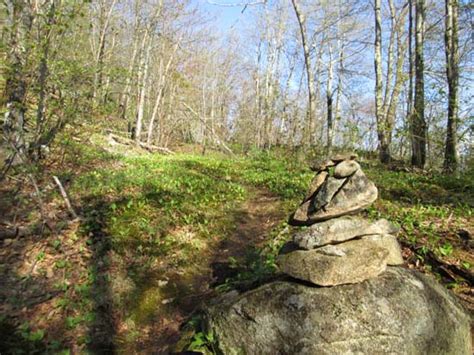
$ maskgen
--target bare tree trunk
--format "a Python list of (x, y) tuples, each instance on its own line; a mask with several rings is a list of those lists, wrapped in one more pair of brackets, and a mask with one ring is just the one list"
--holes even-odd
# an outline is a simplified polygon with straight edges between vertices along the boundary
[(125, 84), (124, 90), (121, 96), (120, 102), (121, 114), (121, 118), (125, 120), (129, 102), (130, 98), (131, 87), (131, 83), (134, 71), (139, 45), (138, 27), (137, 29), (136, 27), (132, 55), (130, 61)]
[(424, 0), (416, 0), (416, 26), (415, 49), (415, 74), (416, 72), (415, 84), (414, 111), (412, 129), (413, 140), (412, 153), (412, 165), (419, 168), (423, 168), (426, 162), (426, 124), (424, 112), (424, 58), (423, 54), (424, 38), (424, 20), (425, 4)]
[(334, 131), (337, 132), (337, 123), (340, 122), (341, 118), (341, 110), (340, 110), (342, 95), (342, 82), (344, 67), (344, 36), (342, 36), (342, 45), (340, 42), (338, 46), (339, 48), (339, 62), (337, 88), (336, 96), (335, 113)]
[[(137, 115), (135, 129), (135, 140), (138, 144), (141, 139), (141, 132), (142, 130), (144, 113), (146, 92), (148, 77), (149, 60), (152, 43), (152, 39), (149, 39), (147, 44), (145, 46), (145, 53), (143, 54), (142, 61), (139, 71), (139, 76), (141, 80), (139, 80), (138, 100), (137, 107)], [(145, 34), (144, 41), (146, 43), (148, 35), (148, 30)]]
[[(403, 68), (405, 57), (406, 46), (402, 44), (400, 37), (398, 40), (397, 59), (396, 63), (395, 80), (394, 84), (393, 89), (388, 107), (386, 119), (387, 125), (387, 137), (388, 145), (390, 146), (392, 139), (392, 134), (393, 128), (395, 124), (396, 115), (396, 111), (398, 106), (399, 98), (403, 84), (404, 78)], [(402, 35), (398, 32), (397, 36), (399, 37)]]
[(413, 48), (413, 5), (412, 0), (408, 0), (409, 12), (408, 37), (408, 47), (409, 55), (408, 53), (409, 65), (409, 84), (407, 102), (406, 127), (407, 126), (409, 130), (410, 143), (413, 147), (412, 123), (413, 125), (413, 83), (414, 71)]
[(302, 43), (304, 56), (307, 80), (308, 90), (308, 108), (307, 113), (308, 123), (305, 134), (306, 138), (305, 140), (309, 146), (311, 143), (311, 137), (313, 136), (314, 124), (315, 102), (314, 103), (315, 93), (314, 80), (312, 70), (309, 45), (307, 41), (306, 35), (305, 22), (305, 17), (301, 10), (299, 5), (298, 0), (292, 0), (293, 7), (298, 21)]
[(283, 24), (283, 20), (279, 17), (277, 25), (277, 32), (275, 37), (271, 39), (271, 54), (268, 61), (269, 62), (266, 86), (265, 103), (265, 133), (266, 139), (265, 144), (267, 148), (270, 148), (273, 143), (272, 134), (273, 121), (274, 117), (275, 99), (274, 84), (278, 77), (278, 71), (282, 46), (282, 40), (284, 27)]
[(387, 145), (386, 134), (385, 119), (383, 110), (382, 91), (383, 90), (382, 83), (382, 38), (381, 34), (382, 30), (381, 28), (382, 24), (381, 17), (381, 0), (375, 0), (375, 41), (374, 45), (375, 51), (374, 55), (375, 75), (376, 78), (375, 83), (375, 111), (377, 127), (377, 131), (379, 144), (379, 154), (381, 162), (386, 163), (390, 160), (389, 146)]
[(6, 79), (5, 88), (6, 106), (6, 110), (4, 118), (3, 129), (4, 138), (15, 150), (14, 155), (17, 153), (22, 154), (26, 151), (24, 135), (27, 85), (26, 78), (24, 71), (24, 66), (29, 53), (30, 46), (28, 37), (32, 27), (34, 16), (29, 4), (25, 1), (16, 1), (10, 0), (7, 8), (13, 10), (9, 14), (9, 20), (11, 25), (7, 33), (9, 44), (7, 48), (6, 62), (9, 70)]
[(255, 78), (255, 89), (256, 87), (255, 103), (256, 129), (257, 134), (256, 141), (256, 145), (259, 149), (261, 146), (262, 134), (260, 126), (261, 119), (262, 115), (261, 102), (262, 101), (261, 94), (260, 72), (261, 54), (262, 56), (261, 49), (261, 41), (257, 48), (257, 58)]
[[(385, 133), (387, 152), (386, 152), (388, 159), (386, 163), (390, 161), (391, 157), (390, 147), (392, 142), (392, 135), (396, 117), (396, 113), (400, 94), (404, 80), (403, 68), (405, 60), (406, 45), (402, 38), (405, 24), (406, 10), (403, 8), (398, 17), (396, 15), (395, 8), (392, 0), (389, 0), (389, 4), (391, 13), (393, 43), (391, 52), (393, 52), (393, 48), (396, 42), (396, 57), (393, 53), (389, 53), (395, 63), (395, 71), (393, 75), (393, 68), (392, 71), (391, 78), (394, 78), (393, 88), (390, 95), (388, 97), (388, 102), (383, 104), (386, 105), (385, 112)], [(389, 86), (389, 82), (387, 82), (387, 87)]]
[(158, 83), (158, 88), (155, 99), (154, 105), (152, 111), (151, 117), (148, 125), (147, 136), (147, 144), (151, 144), (153, 132), (154, 124), (162, 98), (164, 90), (165, 82), (165, 76), (166, 74), (163, 68), (163, 58), (160, 58), (159, 70), (160, 76)]
[(457, 149), (457, 136), (458, 114), (458, 97), (459, 75), (459, 61), (458, 38), (458, 0), (445, 0), (446, 17), (445, 18), (445, 42), (446, 64), (446, 73), (447, 77), (449, 94), (448, 99), (448, 115), (444, 164), (444, 170), (451, 173), (456, 171), (458, 166)]
[[(269, 113), (270, 103), (271, 88), (272, 74), (275, 57), (274, 49), (271, 43), (270, 33), (270, 28), (269, 24), (266, 24), (265, 29), (265, 33), (264, 40), (266, 44), (266, 52), (264, 84), (263, 100), (262, 111), (263, 120), (262, 125), (262, 141), (264, 149), (269, 148), (269, 138), (268, 134), (270, 117)], [(266, 22), (268, 19), (267, 8), (265, 8), (265, 16)]]
[[(314, 115), (314, 124), (315, 128), (318, 121), (322, 122), (323, 121), (319, 115), (316, 109), (319, 105), (323, 106), (325, 104), (322, 99), (320, 102), (321, 94), (321, 83), (317, 82), (315, 88), (315, 90), (313, 98), (315, 110)], [(315, 77), (320, 78), (323, 68), (323, 62), (324, 48), (325, 38), (323, 38), (319, 44), (319, 48), (314, 68), (312, 71), (316, 74)], [(317, 139), (316, 132), (316, 128), (310, 130), (313, 132), (312, 139), (312, 143), (316, 145)], [(319, 142), (324, 142), (324, 130), (321, 125), (320, 133)], [(327, 116), (326, 121), (327, 123)]]
[[(98, 95), (98, 91), (100, 91), (102, 86), (103, 76), (104, 56), (105, 52), (106, 40), (106, 36), (108, 31), (109, 25), (113, 10), (117, 1), (118, 0), (113, 0), (109, 8), (108, 9), (104, 19), (102, 12), (103, 8), (101, 7), (99, 35), (98, 50), (96, 56), (96, 72), (95, 76), (93, 96), (95, 99)], [(101, 101), (99, 98), (99, 102)]]
[[(290, 65), (288, 77), (286, 81), (285, 87), (283, 95), (283, 111), (278, 132), (278, 137), (277, 144), (281, 144), (283, 140), (283, 136), (285, 124), (288, 119), (288, 99), (290, 84), (292, 82), (294, 70), (296, 65), (293, 61)], [(290, 137), (288, 134), (288, 139), (289, 141)], [(291, 127), (288, 126), (288, 131)]]
[[(105, 83), (103, 84), (102, 97), (102, 101), (104, 105), (107, 104), (107, 103), (109, 99), (111, 79), (111, 72), (113, 67), (109, 67), (104, 73), (105, 77)], [(117, 32), (115, 32), (112, 37), (111, 44), (109, 47), (109, 57), (111, 57), (114, 51), (116, 45), (117, 39)]]
[(41, 154), (41, 150), (39, 145), (43, 131), (43, 124), (45, 111), (46, 91), (46, 84), (48, 73), (48, 61), (50, 46), (51, 29), (54, 22), (56, 5), (54, 0), (50, 2), (50, 7), (47, 16), (47, 32), (42, 39), (43, 41), (41, 48), (41, 57), (38, 71), (39, 75), (38, 79), (39, 91), (36, 119), (36, 130), (35, 145), (33, 148), (33, 157), (35, 160), (40, 158)]
[(155, 122), (159, 107), (160, 107), (166, 84), (166, 79), (170, 68), (177, 50), (179, 46), (180, 40), (178, 40), (175, 45), (166, 65), (164, 69), (162, 68), (164, 60), (160, 59), (160, 73), (161, 73), (159, 81), (159, 86), (154, 105), (151, 117), (149, 122), (147, 136), (147, 144), (151, 144), (152, 139), (154, 122)]
[(332, 146), (333, 132), (333, 91), (332, 87), (333, 77), (333, 68), (332, 51), (332, 47), (330, 42), (328, 46), (329, 50), (329, 62), (327, 83), (326, 90), (327, 115), (327, 142), (326, 151), (328, 155), (331, 153)]
[(162, 122), (160, 125), (160, 142), (164, 147), (168, 147), (169, 141), (171, 134), (170, 135), (171, 130), (166, 123), (170, 122), (169, 118), (173, 112), (172, 109), (175, 105), (177, 86), (174, 84), (172, 84), (169, 89), (169, 97), (168, 102), (167, 109), (162, 115)]

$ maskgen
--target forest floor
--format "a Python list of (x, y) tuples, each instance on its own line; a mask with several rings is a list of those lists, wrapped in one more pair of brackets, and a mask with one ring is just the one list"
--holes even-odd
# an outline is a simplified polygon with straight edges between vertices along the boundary
[[(41, 214), (33, 188), (24, 179), (25, 171), (13, 171), (0, 191), (0, 227), (5, 228), (9, 222), (35, 231), (26, 236), (3, 239), (0, 254), (0, 332), (4, 335), (0, 343), (0, 353), (70, 353), (110, 351), (129, 353), (164, 353), (189, 349), (202, 351), (209, 340), (199, 329), (199, 310), (221, 292), (247, 290), (278, 276), (275, 259), (281, 247), (290, 237), (291, 229), (286, 223), (289, 215), (299, 203), (313, 175), (305, 161), (289, 154), (257, 152), (231, 157), (216, 153), (202, 155), (190, 152), (166, 156), (148, 154), (143, 151), (108, 146), (101, 138), (85, 136), (78, 138), (65, 137), (44, 164), (42, 173), (34, 173), (42, 192), (42, 210)], [(386, 218), (401, 226), (400, 239), (407, 266), (431, 274), (456, 293), (467, 308), (474, 310), (474, 293), (472, 288), (474, 207), (474, 183), (468, 176), (455, 178), (436, 174), (389, 170), (363, 158), (362, 167), (379, 188), (379, 200), (363, 214), (368, 218)], [(51, 175), (57, 175), (63, 183), (80, 218), (75, 220), (68, 213), (63, 200), (52, 180)]]

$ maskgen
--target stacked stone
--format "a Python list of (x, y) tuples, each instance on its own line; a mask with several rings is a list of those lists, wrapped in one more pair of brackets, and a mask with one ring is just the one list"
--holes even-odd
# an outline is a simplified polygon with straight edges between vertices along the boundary
[(403, 263), (400, 247), (396, 238), (398, 230), (393, 224), (384, 219), (371, 222), (361, 217), (352, 215), (366, 208), (376, 200), (378, 193), (375, 186), (362, 171), (355, 154), (335, 156), (316, 168), (317, 172), (302, 203), (292, 217), (291, 224), (309, 226), (293, 235), (293, 243), (300, 249), (280, 256), (278, 262), (281, 270), (292, 277), (322, 286), (331, 286), (358, 283), (377, 276), (386, 270), (387, 265), (399, 265)]
[[(292, 224), (308, 226), (292, 236), (298, 250), (281, 255), (278, 260), (282, 270), (293, 277), (308, 282), (294, 282), (290, 280), (274, 281), (242, 294), (231, 292), (218, 298), (205, 314), (205, 327), (217, 340), (216, 351), (225, 354), (472, 354), (471, 343), (470, 318), (452, 294), (433, 279), (407, 268), (386, 266), (399, 264), (403, 262), (396, 237), (397, 229), (385, 219), (372, 222), (354, 214), (369, 206), (377, 197), (377, 189), (362, 171), (354, 155), (335, 157), (318, 167), (307, 196), (293, 216)], [(332, 287), (310, 287), (308, 283), (324, 286)]]

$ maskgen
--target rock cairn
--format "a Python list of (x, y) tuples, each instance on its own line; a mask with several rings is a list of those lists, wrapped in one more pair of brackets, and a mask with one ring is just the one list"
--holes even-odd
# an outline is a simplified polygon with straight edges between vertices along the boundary
[(336, 156), (317, 167), (316, 174), (302, 203), (291, 218), (291, 223), (297, 225), (305, 225), (310, 227), (296, 233), (293, 237), (293, 242), (299, 250), (279, 256), (279, 266), (283, 272), (295, 278), (313, 283), (320, 286), (330, 286), (357, 283), (377, 276), (386, 270), (387, 265), (400, 265), (404, 263), (396, 236), (398, 228), (388, 221), (383, 219), (371, 222), (361, 217), (351, 215), (367, 207), (375, 201), (378, 195), (377, 188), (366, 176), (357, 162), (355, 154)]
[(205, 329), (214, 335), (216, 352), (226, 354), (438, 354), (465, 355), (472, 354), (470, 324), (470, 317), (451, 293), (433, 279), (413, 270), (395, 266), (403, 263), (399, 245), (395, 236), (399, 230), (384, 218), (373, 222), (353, 214), (367, 207), (377, 199), (377, 189), (362, 171), (355, 155), (335, 157), (316, 168), (317, 173), (304, 200), (292, 217), (291, 223), (308, 227), (293, 234), (293, 245), (280, 255), (278, 261), (281, 270), (294, 278), (290, 280), (277, 280), (241, 294), (234, 291), (217, 298), (205, 312)]

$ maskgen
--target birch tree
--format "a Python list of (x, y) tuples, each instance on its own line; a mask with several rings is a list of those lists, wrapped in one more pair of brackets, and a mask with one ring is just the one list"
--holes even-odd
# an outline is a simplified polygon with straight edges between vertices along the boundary
[(311, 62), (311, 56), (309, 44), (307, 36), (306, 21), (305, 15), (302, 10), (298, 0), (292, 0), (293, 8), (298, 22), (300, 33), (303, 52), (305, 67), (306, 71), (308, 99), (307, 118), (307, 125), (305, 125), (305, 134), (306, 138), (305, 141), (309, 146), (312, 142), (315, 119), (315, 88)]
[(397, 11), (392, 0), (388, 0), (388, 4), (390, 13), (390, 31), (388, 47), (387, 46), (385, 85), (383, 83), (382, 44), (382, 27), (381, 4), (381, 0), (375, 0), (375, 53), (374, 58), (376, 83), (375, 87), (376, 117), (380, 161), (385, 164), (390, 162), (391, 158), (391, 147), (393, 131), (399, 99), (405, 76), (403, 71), (406, 49), (406, 39), (403, 33), (407, 11), (406, 4), (403, 5), (401, 10)]
[[(102, 0), (97, 2), (98, 10), (97, 8), (98, 16), (98, 23), (94, 25), (94, 30), (97, 34), (97, 40), (95, 37), (91, 37), (94, 54), (95, 66), (96, 70), (95, 71), (93, 93), (93, 97), (95, 98), (99, 97), (98, 93), (102, 88), (104, 67), (104, 59), (106, 47), (107, 37), (109, 33), (109, 29), (112, 16), (117, 0)], [(97, 101), (102, 101), (100, 96)]]

